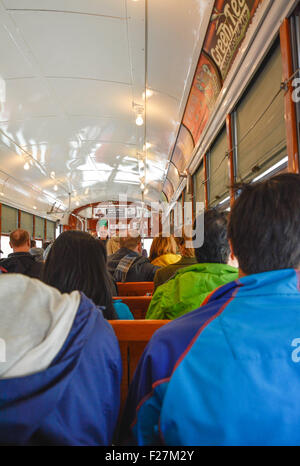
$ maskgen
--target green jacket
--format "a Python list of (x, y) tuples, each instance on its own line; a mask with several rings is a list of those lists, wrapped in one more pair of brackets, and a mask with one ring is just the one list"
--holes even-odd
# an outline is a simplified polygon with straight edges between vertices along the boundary
[(174, 277), (162, 285), (158, 287), (154, 294), (146, 315), (146, 319), (174, 319), (200, 307), (207, 295), (220, 286), (237, 279), (238, 277), (238, 270), (231, 266), (223, 264), (211, 263), (205, 263), (203, 264), (195, 264), (177, 271)]

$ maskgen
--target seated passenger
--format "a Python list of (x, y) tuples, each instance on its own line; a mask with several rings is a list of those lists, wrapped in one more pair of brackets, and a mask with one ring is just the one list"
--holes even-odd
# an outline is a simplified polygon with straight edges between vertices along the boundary
[(181, 258), (181, 256), (176, 254), (177, 250), (176, 242), (173, 236), (164, 237), (161, 235), (154, 238), (151, 245), (149, 257), (149, 261), (154, 265), (162, 267), (172, 264), (177, 263)]
[(147, 258), (141, 255), (142, 248), (141, 237), (139, 236), (132, 236), (129, 232), (126, 237), (120, 237), (120, 249), (115, 253), (108, 257), (108, 269), (112, 276), (115, 282), (130, 282), (153, 281), (155, 273), (158, 269), (158, 267), (151, 264)]
[(113, 285), (111, 278), (107, 270), (105, 246), (86, 232), (71, 230), (62, 233), (54, 242), (47, 257), (44, 268), (43, 277), (43, 281), (49, 285), (55, 287), (63, 293), (69, 293), (74, 290), (80, 290), (98, 306), (103, 306), (102, 312), (105, 318), (110, 320), (119, 318), (112, 302)]
[(107, 255), (109, 256), (113, 254), (119, 250), (120, 248), (120, 238), (116, 236), (111, 236), (107, 241), (106, 245)]
[(10, 237), (9, 246), (13, 249), (13, 253), (9, 253), (8, 257), (0, 260), (0, 265), (6, 269), (10, 273), (21, 273), (30, 277), (35, 278), (40, 278), (42, 273), (43, 264), (37, 260), (36, 260), (34, 256), (30, 254), (30, 238), (29, 233), (25, 230), (21, 229), (17, 229), (10, 233)]
[(195, 252), (193, 247), (186, 247), (186, 242), (192, 239), (184, 235), (184, 236), (176, 238), (176, 242), (181, 256), (180, 260), (174, 264), (171, 264), (167, 266), (163, 267), (156, 272), (154, 279), (154, 290), (159, 286), (164, 283), (168, 280), (175, 274), (177, 270), (187, 267), (198, 262), (195, 257)]
[(204, 306), (164, 326), (154, 334), (141, 359), (132, 384), (124, 413), (122, 429), (124, 439), (131, 424), (134, 439), (138, 444), (167, 445), (299, 445), (300, 389), (299, 365), (300, 341), (300, 273), (300, 174), (282, 174), (259, 183), (251, 184), (243, 188), (232, 209), (229, 222), (228, 236), (234, 253), (239, 262), (239, 279), (219, 288), (208, 297)]
[(204, 217), (204, 242), (202, 246), (195, 248), (195, 254), (198, 263), (178, 270), (174, 277), (156, 289), (146, 315), (146, 319), (174, 319), (199, 307), (209, 293), (210, 293), (218, 287), (238, 278), (238, 270), (234, 267), (228, 264), (230, 253), (230, 249), (227, 237), (227, 214), (216, 210), (210, 210), (205, 212)]
[(44, 250), (45, 249), (36, 247), (36, 242), (35, 240), (31, 240), (30, 245), (29, 253), (34, 257), (36, 261), (43, 262), (43, 256)]
[(0, 345), (0, 426), (0, 445), (83, 445), (111, 445), (119, 410), (121, 367), (121, 360), (118, 342), (112, 328), (92, 301), (77, 291), (65, 295), (38, 280), (34, 280), (20, 274), (5, 274), (0, 274), (0, 302), (1, 340), (5, 345)]

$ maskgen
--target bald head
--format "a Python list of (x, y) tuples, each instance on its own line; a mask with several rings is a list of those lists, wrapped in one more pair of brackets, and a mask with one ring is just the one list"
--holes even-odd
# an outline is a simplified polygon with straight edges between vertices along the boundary
[(17, 229), (10, 233), (10, 245), (14, 252), (28, 252), (30, 248), (30, 238), (29, 233), (25, 230), (21, 229)]

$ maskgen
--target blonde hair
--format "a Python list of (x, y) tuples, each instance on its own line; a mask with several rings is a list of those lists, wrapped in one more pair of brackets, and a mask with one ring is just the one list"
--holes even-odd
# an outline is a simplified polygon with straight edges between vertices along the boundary
[(173, 236), (172, 235), (168, 237), (164, 237), (160, 235), (160, 236), (154, 238), (150, 249), (149, 260), (151, 262), (161, 255), (167, 254), (169, 253), (176, 254), (177, 250), (176, 242)]
[(113, 254), (119, 250), (120, 248), (120, 238), (115, 236), (116, 237), (112, 237), (108, 240), (106, 245), (107, 253), (108, 256)]

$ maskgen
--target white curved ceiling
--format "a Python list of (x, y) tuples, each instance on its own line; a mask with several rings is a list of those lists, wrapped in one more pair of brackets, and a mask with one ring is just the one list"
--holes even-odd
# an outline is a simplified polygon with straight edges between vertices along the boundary
[[(0, 0), (0, 193), (3, 199), (30, 210), (35, 206), (43, 215), (54, 202), (64, 208), (68, 208), (68, 193), (71, 193), (71, 208), (102, 200), (117, 200), (119, 193), (127, 194), (130, 200), (141, 200), (141, 176), (146, 186), (145, 200), (161, 200), (162, 183), (179, 126), (213, 6), (212, 0)], [(143, 109), (144, 125), (139, 127), (135, 123), (137, 108)], [(30, 167), (28, 171), (23, 168), (27, 161)]]

